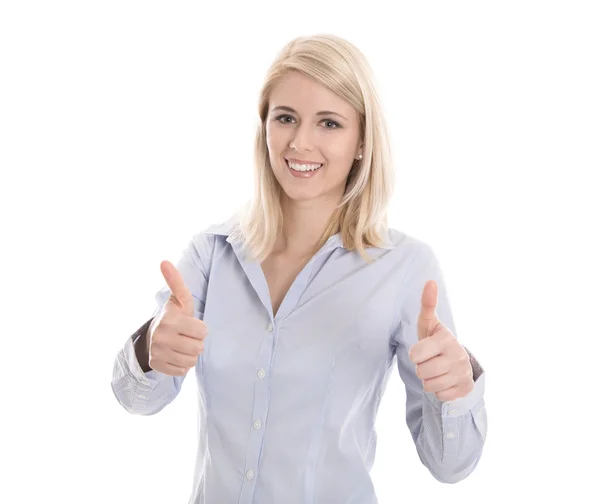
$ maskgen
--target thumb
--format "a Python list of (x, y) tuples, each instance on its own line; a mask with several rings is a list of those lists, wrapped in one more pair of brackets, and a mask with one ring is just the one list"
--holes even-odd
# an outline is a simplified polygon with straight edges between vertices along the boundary
[(160, 263), (161, 271), (166, 282), (171, 291), (171, 295), (169, 299), (177, 305), (185, 315), (193, 316), (193, 312), (194, 308), (192, 294), (186, 286), (180, 272), (177, 269), (171, 262), (165, 260)]
[(438, 292), (438, 288), (437, 284), (433, 279), (426, 282), (423, 290), (421, 300), (421, 307), (418, 319), (418, 339), (421, 340), (431, 335), (434, 331), (439, 322), (436, 311)]

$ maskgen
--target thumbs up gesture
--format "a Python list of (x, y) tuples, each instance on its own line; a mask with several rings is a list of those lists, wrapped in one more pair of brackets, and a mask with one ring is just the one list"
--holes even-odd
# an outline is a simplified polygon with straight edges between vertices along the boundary
[(418, 318), (418, 341), (409, 349), (409, 357), (416, 365), (416, 374), (423, 382), (424, 392), (434, 392), (439, 401), (451, 401), (467, 395), (474, 388), (473, 372), (469, 355), (450, 330), (441, 323), (436, 314), (438, 287), (434, 280), (429, 280), (424, 287), (421, 299), (421, 308)]
[(204, 340), (207, 334), (207, 328), (204, 322), (194, 317), (194, 308), (192, 294), (186, 286), (180, 273), (173, 264), (168, 261), (163, 261), (160, 266), (163, 275), (171, 293), (161, 312), (153, 321), (150, 327), (150, 336), (148, 352), (149, 356), (148, 362), (150, 367), (155, 370), (171, 376), (184, 376), (188, 370), (196, 365), (198, 356), (204, 351)]

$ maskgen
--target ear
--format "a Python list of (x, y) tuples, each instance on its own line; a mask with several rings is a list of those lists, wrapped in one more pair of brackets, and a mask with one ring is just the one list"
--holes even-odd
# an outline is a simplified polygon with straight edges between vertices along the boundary
[(356, 158), (361, 154), (363, 149), (363, 145), (362, 142), (358, 144), (355, 151), (354, 156)]

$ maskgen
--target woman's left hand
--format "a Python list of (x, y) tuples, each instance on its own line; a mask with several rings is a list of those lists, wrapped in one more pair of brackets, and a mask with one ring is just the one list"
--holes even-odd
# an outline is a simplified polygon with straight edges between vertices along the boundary
[(433, 280), (429, 280), (425, 285), (421, 300), (421, 308), (418, 319), (418, 335), (419, 341), (410, 348), (409, 357), (416, 365), (416, 374), (423, 382), (424, 392), (434, 392), (439, 401), (451, 401), (467, 395), (474, 388), (473, 371), (470, 361), (470, 356), (451, 331), (440, 322), (436, 313), (438, 284)]

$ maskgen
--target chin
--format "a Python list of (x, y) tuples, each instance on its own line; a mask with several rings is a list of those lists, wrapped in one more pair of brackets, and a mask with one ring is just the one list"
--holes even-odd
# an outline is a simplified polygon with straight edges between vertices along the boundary
[(321, 195), (321, 193), (306, 191), (300, 191), (292, 189), (287, 191), (284, 185), (284, 193), (288, 199), (299, 202), (306, 201), (314, 200), (318, 199)]

